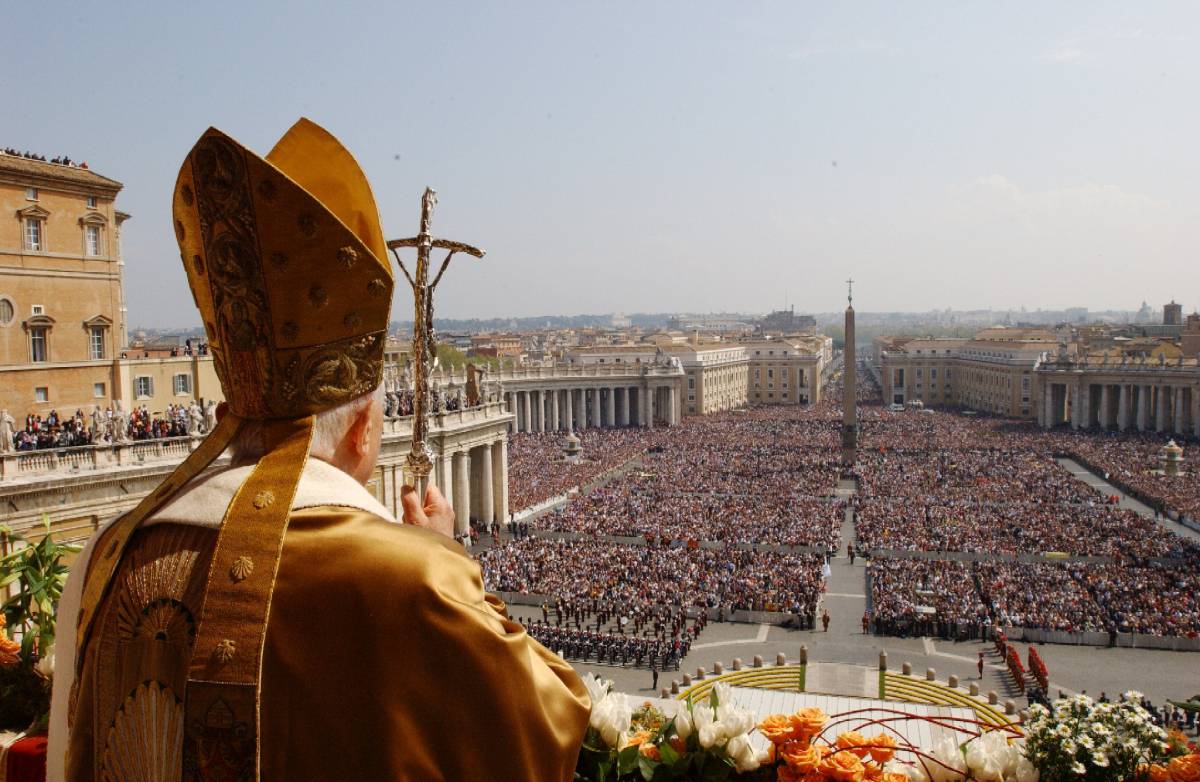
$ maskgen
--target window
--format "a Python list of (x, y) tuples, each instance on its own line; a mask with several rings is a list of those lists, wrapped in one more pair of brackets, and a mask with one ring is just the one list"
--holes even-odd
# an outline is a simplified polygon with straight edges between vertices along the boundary
[(148, 376), (139, 376), (135, 378), (134, 385), (135, 396), (140, 399), (148, 398), (153, 396), (153, 378)]
[(101, 227), (98, 225), (85, 225), (86, 253), (89, 256), (99, 256), (103, 254), (103, 248), (101, 232)]
[(35, 402), (49, 402), (48, 387), (35, 387)]
[(31, 361), (35, 363), (47, 362), (48, 358), (48, 340), (47, 329), (44, 327), (33, 327), (29, 329), (30, 337), (30, 349)]
[(15, 315), (15, 309), (11, 300), (6, 298), (0, 298), (0, 325), (9, 325), (12, 321)]
[(26, 187), (25, 194), (26, 200), (37, 201), (39, 193), (37, 187)]
[(87, 208), (93, 209), (97, 208), (97, 197), (93, 195), (89, 195), (86, 199), (86, 204)]
[(173, 378), (173, 393), (176, 395), (190, 395), (192, 391), (191, 375), (187, 374), (175, 374)]
[(35, 316), (45, 315), (45, 309), (44, 305), (38, 304), (33, 304), (31, 308), (31, 314)]
[(93, 396), (97, 398), (101, 398), (106, 396), (106, 383), (93, 383)]
[(32, 251), (40, 251), (43, 249), (42, 220), (38, 218), (28, 217), (25, 220), (24, 244), (25, 250)]
[(688, 380), (688, 385), (689, 389), (694, 389), (695, 387), (695, 378), (693, 377), (689, 377)]
[(89, 328), (89, 337), (90, 359), (105, 359), (105, 328), (98, 326), (93, 326)]

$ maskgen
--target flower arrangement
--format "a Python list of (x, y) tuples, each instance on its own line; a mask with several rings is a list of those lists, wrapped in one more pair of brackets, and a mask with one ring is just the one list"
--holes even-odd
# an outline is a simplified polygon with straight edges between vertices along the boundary
[(0, 590), (7, 590), (8, 596), (0, 608), (0, 730), (44, 729), (47, 721), (54, 662), (53, 652), (57, 609), (69, 568), (61, 561), (65, 555), (78, 551), (80, 547), (56, 543), (51, 535), (49, 517), (42, 517), (46, 533), (36, 544), (0, 524), (0, 551), (8, 551), (0, 556)]
[[(1026, 755), (1041, 771), (1043, 782), (1062, 782), (1066, 780), (1086, 780), (1090, 782), (1113, 782), (1151, 778), (1151, 769), (1172, 762), (1171, 754), (1186, 751), (1181, 748), (1172, 749), (1165, 731), (1153, 724), (1150, 714), (1140, 705), (1141, 694), (1130, 690), (1115, 703), (1096, 703), (1085, 695), (1056, 700), (1053, 714), (1043, 706), (1032, 705), (1026, 727)], [(1191, 780), (1200, 780), (1200, 765), (1196, 774)]]
[[(884, 707), (829, 716), (816, 708), (803, 708), (791, 715), (772, 715), (755, 724), (753, 715), (732, 705), (730, 687), (718, 682), (703, 701), (693, 703), (669, 701), (660, 708), (648, 702), (635, 709), (627, 695), (612, 692), (612, 683), (589, 675), (584, 679), (593, 700), (591, 720), (576, 772), (577, 782), (739, 779), (766, 782), (1119, 782), (1200, 782), (1200, 756), (1181, 734), (1172, 736), (1154, 725), (1135, 692), (1126, 693), (1118, 704), (1098, 704), (1083, 696), (1057, 700), (1054, 712), (1034, 705), (1023, 736), (1015, 727), (997, 728), (972, 720), (926, 717)], [(908, 743), (893, 724), (910, 720), (924, 720), (972, 736), (961, 745), (948, 730), (933, 747), (921, 748)], [(765, 751), (757, 750), (750, 736), (755, 730), (769, 743)], [(837, 730), (854, 722), (858, 730)], [(861, 732), (869, 725), (871, 736)]]

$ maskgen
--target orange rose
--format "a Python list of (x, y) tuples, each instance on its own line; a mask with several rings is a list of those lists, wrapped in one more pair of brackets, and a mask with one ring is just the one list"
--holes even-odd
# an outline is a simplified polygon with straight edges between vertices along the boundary
[[(1157, 765), (1151, 765), (1147, 772), (1147, 779), (1151, 782), (1172, 782), (1169, 773), (1165, 766)], [(1145, 771), (1145, 766), (1140, 768)]]
[(866, 739), (858, 731), (848, 731), (840, 734), (837, 738), (836, 744), (839, 749), (849, 750), (860, 758), (866, 757), (869, 751)]
[(780, 755), (788, 766), (802, 772), (807, 773), (816, 769), (828, 750), (823, 746), (794, 742), (781, 749)]
[(821, 709), (814, 707), (806, 707), (799, 710), (790, 717), (797, 738), (808, 739), (820, 733), (829, 719)]
[(804, 782), (808, 774), (785, 765), (778, 768), (776, 778), (777, 782)]
[(879, 733), (869, 741), (869, 751), (872, 758), (876, 763), (882, 764), (887, 762), (894, 756), (897, 743), (893, 737), (889, 734)]
[(864, 782), (865, 768), (860, 758), (851, 751), (836, 751), (823, 758), (818, 765), (818, 771), (836, 782)]
[(645, 743), (640, 746), (639, 752), (651, 760), (656, 761), (661, 761), (661, 755), (658, 747), (653, 744)]
[(684, 754), (686, 750), (686, 741), (678, 736), (672, 736), (668, 742), (673, 749), (679, 754)]
[(909, 777), (905, 774), (897, 772), (883, 772), (878, 782), (909, 782)]
[(635, 733), (629, 737), (628, 742), (626, 746), (639, 746), (645, 742), (650, 738), (650, 731), (642, 730)]
[(1200, 754), (1192, 754), (1174, 758), (1169, 761), (1167, 769), (1171, 782), (1200, 782)]
[(865, 768), (864, 779), (868, 782), (880, 782), (883, 772), (881, 767), (872, 763), (868, 763), (863, 767)]
[(759, 731), (773, 744), (779, 744), (789, 741), (795, 737), (795, 730), (790, 719), (785, 715), (773, 715), (764, 719), (758, 726)]

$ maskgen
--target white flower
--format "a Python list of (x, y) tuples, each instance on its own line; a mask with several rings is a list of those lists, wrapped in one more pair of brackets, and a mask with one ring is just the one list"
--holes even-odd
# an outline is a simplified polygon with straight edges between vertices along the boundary
[(929, 777), (919, 764), (915, 765), (907, 763), (903, 763), (894, 759), (884, 765), (884, 770), (890, 773), (896, 773), (903, 774), (908, 778), (909, 782), (929, 782)]
[(685, 740), (693, 733), (693, 728), (692, 713), (685, 707), (681, 707), (674, 717), (674, 727), (676, 735), (678, 735), (680, 739)]
[(626, 738), (631, 725), (632, 709), (627, 696), (621, 693), (611, 693), (598, 704), (594, 705), (589, 722), (590, 726), (598, 731), (607, 746), (619, 748)]
[(1040, 771), (1035, 767), (1031, 761), (1022, 756), (1017, 762), (1014, 774), (1016, 782), (1039, 782)]
[(952, 735), (944, 735), (935, 745), (929, 754), (939, 762), (935, 763), (928, 763), (928, 771), (932, 782), (958, 782), (965, 778), (967, 769), (961, 750)]
[(718, 682), (713, 686), (712, 691), (716, 696), (718, 706), (722, 704), (729, 704), (732, 699), (731, 687), (726, 682)]
[(716, 721), (722, 736), (726, 738), (731, 738), (748, 733), (754, 728), (757, 721), (755, 714), (746, 710), (737, 709), (725, 704), (718, 706), (716, 717)]
[(1080, 775), (1086, 774), (1086, 768), (1081, 762), (1077, 761), (1072, 765), (1072, 770), (1075, 774)]
[(1102, 752), (1097, 752), (1092, 755), (1092, 763), (1098, 767), (1103, 768), (1108, 767), (1108, 757)]
[(998, 731), (991, 731), (971, 740), (966, 746), (966, 761), (975, 778), (981, 782), (1003, 782), (1004, 776), (1015, 768), (1019, 755), (1017, 749), (1010, 746), (1004, 734)]
[(600, 679), (590, 672), (583, 677), (583, 682), (586, 688), (592, 704), (593, 708), (607, 697), (612, 685), (611, 681)]
[(1094, 748), (1094, 743), (1090, 736), (1085, 734), (1079, 737), (1078, 742), (1079, 746), (1086, 750), (1090, 750)]
[(50, 652), (40, 658), (35, 667), (37, 673), (46, 679), (52, 679), (54, 674), (55, 666), (55, 657), (52, 648)]
[(698, 740), (701, 747), (705, 749), (709, 749), (718, 744), (723, 737), (720, 724), (710, 721), (698, 722), (697, 726)]
[(736, 735), (729, 740), (726, 746), (726, 752), (737, 768), (738, 772), (743, 773), (755, 770), (759, 765), (759, 759), (758, 754), (751, 745), (745, 735)]

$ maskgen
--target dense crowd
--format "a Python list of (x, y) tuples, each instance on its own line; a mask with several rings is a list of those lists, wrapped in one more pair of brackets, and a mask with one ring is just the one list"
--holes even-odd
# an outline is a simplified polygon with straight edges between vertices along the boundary
[(886, 634), (926, 634), (947, 637), (983, 637), (991, 626), (1018, 627), (1066, 632), (1140, 633), (1149, 635), (1195, 637), (1200, 631), (1200, 574), (1191, 566), (1066, 563), (967, 562), (944, 560), (916, 560), (875, 557), (869, 566), (875, 632)]
[(662, 429), (590, 429), (575, 433), (580, 441), (581, 451), (578, 457), (569, 460), (564, 451), (566, 433), (521, 433), (509, 435), (508, 465), (509, 475), (509, 508), (515, 512), (535, 506), (586, 483), (642, 454), (665, 438)]
[(11, 438), (13, 450), (26, 451), (109, 444), (123, 441), (157, 439), (201, 434), (213, 425), (211, 410), (204, 412), (214, 403), (209, 403), (202, 407), (198, 401), (190, 405), (168, 404), (166, 411), (151, 412), (144, 406), (135, 408), (127, 414), (109, 407), (102, 409), (95, 406), (90, 414), (78, 408), (72, 416), (63, 416), (54, 409), (44, 416), (32, 413), (26, 416), (22, 427), (8, 416), (0, 422), (3, 436)]
[(811, 624), (823, 585), (821, 555), (722, 548), (621, 544), (600, 541), (529, 538), (483, 552), (479, 558), (486, 586), (494, 590), (544, 596), (569, 601), (602, 600), (616, 615), (634, 617), (647, 615), (660, 605), (686, 609), (714, 609), (728, 615), (737, 610), (776, 611), (802, 616)]

